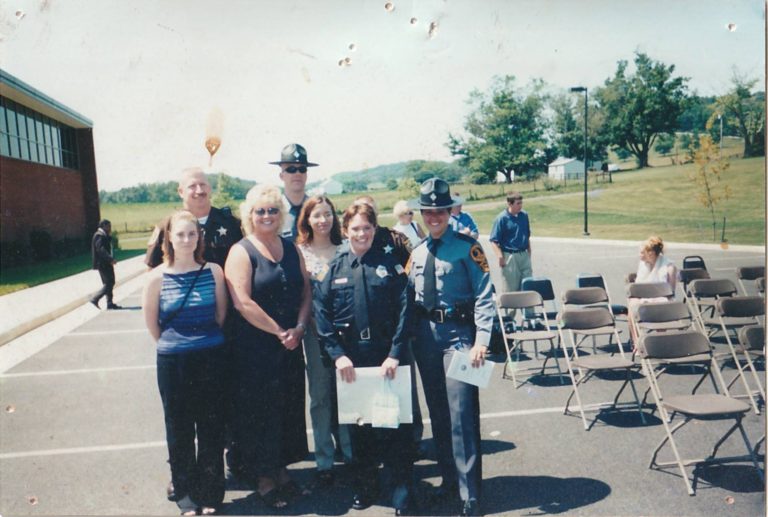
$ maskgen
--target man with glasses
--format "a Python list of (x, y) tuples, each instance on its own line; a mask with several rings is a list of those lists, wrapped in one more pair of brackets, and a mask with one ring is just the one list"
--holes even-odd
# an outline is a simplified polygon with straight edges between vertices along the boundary
[(319, 165), (308, 161), (306, 149), (299, 144), (293, 143), (285, 146), (282, 150), (280, 160), (268, 163), (281, 166), (280, 178), (284, 184), (283, 194), (284, 210), (284, 216), (282, 232), (283, 237), (293, 242), (297, 234), (297, 221), (303, 205), (307, 198), (306, 191), (307, 173), (308, 167), (314, 167)]
[(502, 272), (503, 284), (502, 292), (512, 292), (520, 290), (522, 279), (532, 275), (530, 238), (531, 232), (529, 218), (527, 212), (523, 211), (523, 196), (518, 192), (513, 192), (507, 198), (507, 208), (497, 216), (494, 221), (490, 235), (490, 240)]

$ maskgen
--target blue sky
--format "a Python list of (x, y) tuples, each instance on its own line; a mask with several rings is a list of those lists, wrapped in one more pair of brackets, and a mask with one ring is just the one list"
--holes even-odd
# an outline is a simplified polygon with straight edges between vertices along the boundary
[[(295, 141), (307, 146), (311, 160), (321, 164), (311, 171), (310, 181), (339, 172), (410, 159), (450, 159), (445, 144), (447, 133), (460, 131), (467, 109), (466, 100), (471, 89), (486, 89), (494, 75), (515, 74), (521, 87), (533, 78), (542, 78), (556, 91), (577, 84), (595, 88), (614, 73), (619, 58), (631, 61), (636, 50), (675, 67), (679, 74), (690, 78), (690, 89), (706, 96), (725, 93), (734, 68), (765, 83), (765, 4), (763, 0), (633, 0), (504, 0), (392, 0), (394, 11), (384, 9), (385, 0), (220, 1), (172, 0), (4, 0), (0, 5), (0, 67), (93, 120), (100, 188), (110, 190), (143, 182), (174, 180), (186, 165), (209, 165), (204, 143), (211, 112), (220, 110), (222, 146), (210, 169), (266, 183), (277, 180), (276, 168), (265, 162), (276, 160), (283, 145)], [(428, 34), (430, 23), (437, 24), (431, 38)], [(348, 56), (350, 66), (337, 65)]]

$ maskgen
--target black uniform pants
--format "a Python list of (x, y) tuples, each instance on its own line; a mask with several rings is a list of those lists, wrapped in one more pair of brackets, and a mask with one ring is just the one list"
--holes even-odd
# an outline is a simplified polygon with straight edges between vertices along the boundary
[(98, 303), (102, 297), (106, 296), (108, 305), (113, 304), (113, 290), (115, 283), (115, 274), (113, 265), (98, 268), (102, 283), (102, 287), (93, 297), (94, 302)]
[[(167, 443), (172, 480), (178, 499), (188, 495), (199, 505), (218, 506), (223, 500), (225, 483), (223, 462), (225, 401), (226, 352), (225, 347), (220, 346), (178, 354), (157, 354), (157, 380), (164, 411)], [(197, 449), (194, 445), (197, 437)]]

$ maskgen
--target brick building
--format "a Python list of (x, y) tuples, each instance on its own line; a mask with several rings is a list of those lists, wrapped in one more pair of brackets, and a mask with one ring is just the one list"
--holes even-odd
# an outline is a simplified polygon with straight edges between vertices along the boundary
[(93, 122), (4, 71), (0, 69), (0, 243), (4, 249), (3, 259), (12, 263), (12, 255), (24, 255), (41, 235), (52, 242), (66, 242), (69, 248), (84, 246), (97, 226), (100, 216), (93, 138)]

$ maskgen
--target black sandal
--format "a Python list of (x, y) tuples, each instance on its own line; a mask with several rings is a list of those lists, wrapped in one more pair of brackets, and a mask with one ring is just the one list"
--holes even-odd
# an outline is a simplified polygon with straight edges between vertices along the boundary
[(289, 503), (281, 492), (280, 488), (276, 487), (263, 494), (262, 494), (257, 491), (255, 493), (267, 507), (274, 509), (283, 509), (287, 507)]

